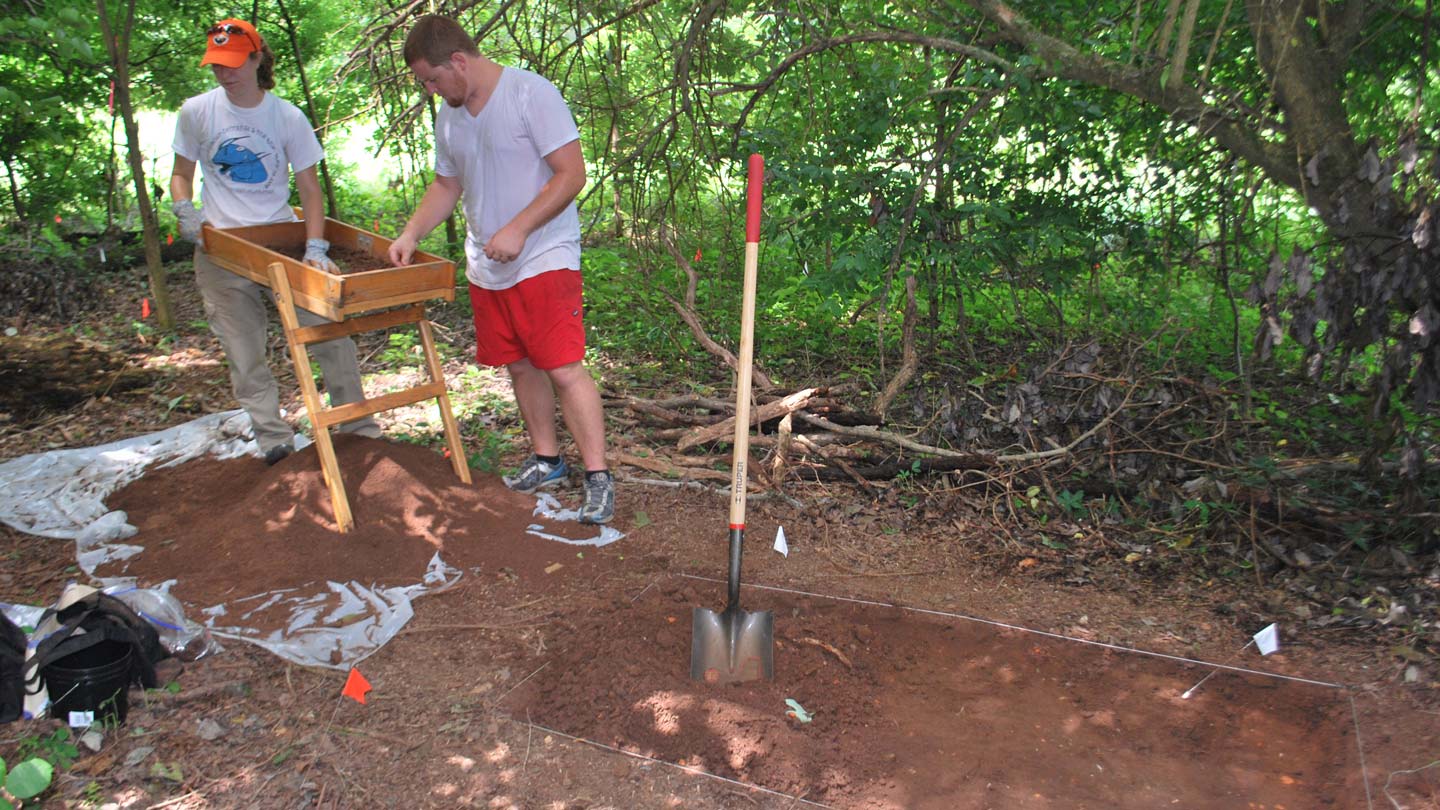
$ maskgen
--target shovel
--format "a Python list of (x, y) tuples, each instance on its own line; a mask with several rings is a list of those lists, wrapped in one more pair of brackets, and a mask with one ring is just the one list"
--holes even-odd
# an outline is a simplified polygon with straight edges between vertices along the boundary
[(744, 528), (749, 435), (756, 275), (764, 162), (760, 154), (751, 154), (748, 168), (746, 235), (742, 309), (732, 469), (732, 492), (729, 519), (728, 601), (723, 613), (698, 607), (693, 609), (691, 671), (692, 679), (721, 684), (773, 678), (773, 613), (769, 611), (745, 611), (740, 608), (740, 573)]

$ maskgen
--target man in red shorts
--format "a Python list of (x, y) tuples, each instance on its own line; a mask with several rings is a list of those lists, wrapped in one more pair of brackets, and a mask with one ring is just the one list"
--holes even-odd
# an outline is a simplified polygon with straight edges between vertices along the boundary
[(481, 55), (471, 37), (452, 19), (437, 15), (422, 16), (407, 36), (403, 58), (425, 90), (447, 102), (436, 116), (436, 175), (405, 228), (389, 249), (389, 259), (398, 266), (409, 263), (419, 241), (445, 219), (462, 199), (467, 224), (466, 255), (479, 363), (507, 367), (533, 451), (513, 476), (505, 477), (506, 486), (527, 493), (563, 482), (569, 470), (560, 453), (555, 418), (556, 398), (585, 466), (585, 497), (579, 516), (585, 523), (607, 523), (614, 515), (614, 485), (606, 462), (602, 404), (595, 384), (584, 364), (579, 218), (575, 200), (587, 178), (574, 117), (552, 83), (532, 72), (500, 65)]

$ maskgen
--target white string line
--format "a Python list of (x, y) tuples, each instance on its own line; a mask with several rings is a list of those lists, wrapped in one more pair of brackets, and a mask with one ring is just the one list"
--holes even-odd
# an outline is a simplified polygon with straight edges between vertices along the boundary
[[(1214, 668), (1201, 679), (1201, 680), (1181, 694), (1181, 699), (1187, 699), (1220, 670)], [(1256, 643), (1253, 637), (1236, 653), (1232, 654), (1231, 659), (1237, 656), (1252, 645)]]
[(1391, 772), (1387, 779), (1383, 789), (1386, 797), (1397, 810), (1405, 810), (1390, 794), (1389, 791), (1390, 783), (1395, 775), (1400, 774), (1411, 774), (1420, 772), (1436, 766), (1440, 764), (1440, 759), (1419, 768)]
[[(1342, 684), (1256, 670), (1237, 666), (1222, 664), (1069, 636), (967, 615), (860, 599), (828, 595), (764, 585), (748, 584), (746, 587), (880, 607), (887, 607), (913, 612), (959, 619), (1103, 648), (1118, 651), (1132, 653), (1248, 674), (1344, 690), (1349, 688)], [(681, 577), (714, 583), (725, 583), (725, 580), (680, 573)]]
[[(1356, 704), (1352, 693), (1347, 689), (1347, 696), (1349, 700), (1356, 737), (1357, 748), (1360, 759), (1360, 767), (1367, 800), (1367, 808), (1373, 810), (1374, 806), (1370, 788), (1361, 735), (1361, 731)], [(1387, 778), (1386, 789), (1386, 795), (1389, 796), (1388, 791), (1389, 780)], [(1398, 806), (1396, 810), (1401, 810)]]
[(670, 761), (628, 751), (585, 738), (569, 734), (528, 721), (521, 721), (512, 718), (512, 722), (532, 727), (539, 730), (629, 757), (663, 765), (688, 773), (729, 783), (749, 790), (756, 791), (816, 807), (834, 810), (832, 806), (823, 804), (797, 796), (715, 774), (700, 768), (681, 765)]

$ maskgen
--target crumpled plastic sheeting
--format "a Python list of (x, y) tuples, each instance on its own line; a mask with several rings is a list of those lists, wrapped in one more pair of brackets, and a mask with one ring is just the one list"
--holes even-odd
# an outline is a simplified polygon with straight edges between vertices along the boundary
[[(175, 428), (92, 448), (69, 449), (29, 455), (0, 464), (0, 521), (26, 533), (61, 539), (75, 539), (79, 567), (93, 577), (96, 566), (142, 553), (144, 547), (119, 542), (137, 534), (124, 512), (107, 510), (103, 499), (137, 479), (151, 466), (173, 466), (207, 455), (222, 459), (259, 454), (243, 410), (208, 415)], [(215, 636), (252, 642), (287, 660), (307, 665), (345, 670), (374, 653), (398, 633), (413, 615), (412, 598), (449, 589), (463, 575), (436, 554), (420, 584), (376, 589), (357, 583), (316, 583), (313, 587), (267, 592), (202, 609), (204, 623)], [(603, 526), (595, 538), (575, 540), (552, 536), (536, 525), (529, 533), (541, 538), (585, 546), (604, 546), (624, 536), (618, 530)], [(555, 520), (578, 519), (576, 510), (565, 510), (548, 494), (540, 497), (534, 514)], [(275, 610), (286, 617), (284, 630), (266, 634), (245, 623), (263, 613), (273, 618)], [(133, 578), (99, 578), (105, 587), (136, 584)], [(310, 442), (297, 437), (297, 448)]]
[(19, 628), (33, 627), (38, 624), (44, 612), (44, 608), (33, 606), (18, 605), (7, 603), (0, 603), (0, 612)]
[[(432, 559), (421, 584), (373, 590), (354, 581), (346, 583), (329, 582), (306, 589), (289, 589), (255, 595), (204, 610), (206, 625), (215, 636), (252, 642), (285, 659), (308, 665), (346, 669), (374, 653), (399, 632), (413, 616), (412, 599), (424, 594), (441, 592), (459, 581), (461, 572), (443, 563), (438, 553)], [(245, 624), (245, 620), (270, 609), (289, 613), (286, 628), (265, 634)]]
[(28, 534), (63, 539), (78, 538), (90, 525), (111, 511), (104, 506), (104, 498), (139, 478), (150, 465), (174, 466), (209, 454), (221, 459), (259, 453), (250, 434), (249, 417), (239, 409), (208, 415), (173, 428), (96, 447), (59, 450), (23, 456), (0, 464), (0, 521)]
[[(540, 524), (527, 525), (526, 533), (539, 538), (574, 545), (596, 547), (605, 546), (625, 536), (615, 528), (608, 526), (599, 526), (600, 534), (593, 538), (579, 539), (571, 539), (545, 532)], [(566, 521), (579, 522), (579, 509), (564, 509), (556, 498), (548, 493), (537, 493), (537, 503), (532, 515), (545, 517), (554, 521)]]

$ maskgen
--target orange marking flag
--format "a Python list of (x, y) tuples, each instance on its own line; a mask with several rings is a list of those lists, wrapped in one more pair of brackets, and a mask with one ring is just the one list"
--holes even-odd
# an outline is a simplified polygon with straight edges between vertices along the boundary
[(342, 695), (353, 699), (362, 704), (366, 703), (365, 696), (372, 688), (369, 682), (356, 668), (352, 668), (342, 691)]

